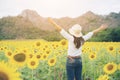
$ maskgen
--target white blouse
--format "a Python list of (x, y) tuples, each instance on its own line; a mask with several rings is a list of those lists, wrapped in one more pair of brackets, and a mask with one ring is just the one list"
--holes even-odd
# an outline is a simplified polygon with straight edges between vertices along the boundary
[[(67, 32), (66, 32), (63, 28), (60, 32), (61, 35), (68, 40), (68, 55), (71, 56), (78, 56), (82, 54), (82, 47), (81, 47), (77, 49), (74, 44), (74, 37)], [(93, 34), (93, 32), (89, 32), (89, 33), (83, 36), (82, 36), (85, 41), (91, 38)]]

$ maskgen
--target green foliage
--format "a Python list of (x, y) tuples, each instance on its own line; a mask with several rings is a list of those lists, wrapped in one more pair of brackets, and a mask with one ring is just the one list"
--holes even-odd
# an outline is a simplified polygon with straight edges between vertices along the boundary
[(44, 39), (48, 41), (58, 41), (64, 38), (59, 34), (61, 33), (54, 31), (52, 32), (48, 32), (48, 34), (47, 35), (42, 37)]
[(107, 41), (111, 42), (109, 41), (118, 42), (120, 41), (120, 27), (116, 27), (118, 28), (110, 28), (106, 30), (102, 31), (94, 36), (93, 37), (90, 41), (104, 41), (109, 42)]

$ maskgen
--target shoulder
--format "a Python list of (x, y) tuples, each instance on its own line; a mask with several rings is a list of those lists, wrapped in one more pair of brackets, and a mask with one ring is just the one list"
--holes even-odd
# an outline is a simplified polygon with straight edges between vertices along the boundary
[(63, 28), (62, 30), (61, 28), (60, 33), (65, 33), (66, 32)]
[(88, 32), (87, 34), (83, 36), (83, 37), (85, 41), (92, 37), (94, 33), (92, 32)]
[(68, 33), (68, 32), (63, 29), (60, 31), (60, 34), (65, 38), (69, 40), (73, 39), (73, 36)]

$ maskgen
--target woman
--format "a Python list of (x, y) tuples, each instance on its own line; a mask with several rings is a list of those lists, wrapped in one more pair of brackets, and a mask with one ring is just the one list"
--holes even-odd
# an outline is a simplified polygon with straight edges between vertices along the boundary
[(69, 30), (69, 33), (66, 32), (63, 28), (58, 25), (50, 18), (48, 18), (48, 21), (53, 24), (54, 27), (59, 31), (62, 36), (68, 40), (68, 52), (66, 65), (67, 77), (68, 80), (75, 80), (73, 79), (78, 80), (83, 80), (81, 79), (82, 71), (82, 61), (81, 57), (82, 51), (82, 46), (86, 40), (90, 39), (93, 35), (94, 34), (98, 33), (98, 32), (107, 28), (107, 24), (106, 26), (105, 24), (100, 26), (98, 29), (94, 30), (91, 32), (90, 32), (84, 36), (83, 35), (81, 31), (82, 31), (82, 27), (78, 24), (73, 25)]

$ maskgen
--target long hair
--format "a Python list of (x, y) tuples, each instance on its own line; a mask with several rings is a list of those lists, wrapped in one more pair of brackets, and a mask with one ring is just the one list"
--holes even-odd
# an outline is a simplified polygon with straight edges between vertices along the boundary
[(82, 37), (77, 37), (73, 36), (74, 38), (74, 42), (75, 46), (77, 49), (81, 47), (81, 45), (83, 45), (85, 41)]

